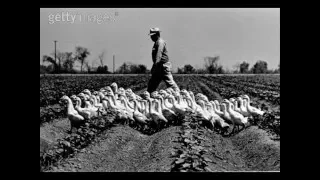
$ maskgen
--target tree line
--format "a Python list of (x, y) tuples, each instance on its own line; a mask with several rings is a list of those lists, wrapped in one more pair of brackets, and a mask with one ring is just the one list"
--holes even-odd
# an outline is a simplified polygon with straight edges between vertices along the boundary
[(192, 65), (188, 64), (183, 67), (178, 69), (177, 73), (180, 74), (276, 74), (280, 73), (280, 62), (278, 66), (279, 67), (274, 70), (272, 70), (268, 69), (268, 65), (266, 61), (260, 60), (258, 60), (249, 70), (249, 63), (244, 61), (233, 66), (235, 70), (232, 71), (224, 69), (223, 66), (218, 64), (218, 60), (220, 59), (220, 56), (216, 56), (212, 57), (208, 56), (204, 58), (205, 63), (204, 68), (195, 69)]
[[(111, 73), (108, 68), (108, 66), (104, 64), (104, 60), (106, 52), (104, 51), (100, 53), (97, 59), (100, 63), (98, 67), (89, 64), (87, 58), (90, 54), (88, 49), (77, 45), (74, 52), (61, 52), (51, 53), (51, 56), (45, 54), (42, 58), (42, 62), (49, 62), (49, 65), (45, 66), (40, 64), (40, 74), (50, 73), (54, 74), (65, 73), (78, 73), (101, 74), (109, 74)], [(177, 74), (229, 74), (233, 73), (250, 74), (263, 74), (280, 73), (280, 62), (277, 69), (273, 70), (269, 70), (267, 62), (259, 60), (249, 69), (249, 63), (245, 62), (239, 63), (234, 66), (235, 70), (232, 71), (224, 69), (223, 66), (218, 63), (221, 56), (208, 56), (204, 58), (204, 67), (202, 68), (195, 69), (192, 65), (188, 64), (182, 67), (177, 69)], [(142, 64), (137, 64), (126, 62), (120, 66), (116, 69), (114, 73), (119, 74), (146, 74), (150, 73), (146, 66)], [(74, 68), (75, 61), (80, 63), (80, 71), (76, 71)]]
[[(40, 65), (40, 74), (50, 73), (54, 74), (65, 73), (78, 73), (101, 74), (110, 74), (110, 72), (107, 65), (104, 65), (104, 60), (106, 53), (105, 51), (101, 52), (98, 56), (97, 60), (99, 60), (100, 65), (96, 67), (92, 64), (91, 66), (87, 60), (87, 58), (90, 54), (89, 50), (83, 47), (77, 46), (74, 52), (54, 52), (49, 55), (44, 55), (42, 58), (42, 62), (49, 62), (49, 65)], [(124, 63), (117, 69), (116, 69), (114, 73), (121, 74), (131, 74), (129, 73), (138, 74), (144, 74), (150, 72), (145, 65), (139, 64), (128, 63)], [(80, 71), (76, 71), (74, 68), (74, 64), (77, 62), (81, 63), (80, 64)]]

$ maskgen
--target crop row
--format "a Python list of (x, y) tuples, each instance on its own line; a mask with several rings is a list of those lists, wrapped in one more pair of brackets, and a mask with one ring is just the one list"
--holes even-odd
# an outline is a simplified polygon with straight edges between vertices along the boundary
[(200, 142), (204, 139), (201, 135), (201, 131), (199, 131), (201, 122), (206, 122), (196, 118), (190, 114), (187, 115), (182, 124), (182, 131), (181, 136), (178, 140), (184, 145), (180, 148), (176, 150), (178, 151), (172, 153), (172, 156), (176, 158), (172, 164), (171, 172), (200, 172), (207, 171), (212, 172), (213, 170), (208, 167), (208, 163), (214, 162), (209, 158), (204, 156), (210, 147), (205, 148), (205, 146)]
[(245, 83), (249, 83), (263, 85), (267, 87), (268, 86), (276, 89), (280, 87), (280, 76), (276, 75), (267, 76), (261, 75), (256, 75), (254, 76), (221, 76), (221, 79), (226, 81), (230, 80), (237, 81)]
[[(125, 119), (120, 119), (114, 111), (109, 111), (102, 116), (94, 118), (88, 121), (76, 131), (68, 135), (62, 139), (59, 139), (57, 144), (40, 154), (40, 171), (44, 171), (51, 167), (51, 165), (56, 165), (63, 159), (74, 156), (78, 152), (82, 152), (82, 149), (98, 139), (99, 135), (113, 126), (117, 124), (122, 124), (126, 122)], [(206, 165), (212, 161), (212, 160), (203, 156), (207, 151), (202, 147), (201, 140), (201, 131), (199, 130), (200, 126), (212, 129), (211, 124), (206, 121), (188, 113), (184, 116), (179, 116), (176, 124), (172, 124), (178, 126), (182, 125), (183, 131), (181, 142), (185, 145), (183, 149), (176, 151), (178, 152), (171, 154), (177, 158), (172, 167), (172, 171), (213, 171)], [(250, 119), (250, 123), (254, 125), (258, 125), (260, 128), (268, 130), (280, 136), (280, 114), (267, 112), (264, 116), (256, 116), (252, 119)], [(160, 126), (160, 129), (153, 128), (151, 125), (143, 128), (136, 126), (138, 124), (129, 124), (130, 127), (140, 131), (141, 133), (150, 135), (162, 130), (166, 126)], [(221, 132), (217, 131), (215, 132), (219, 133)]]
[(234, 83), (226, 82), (221, 79), (216, 79), (212, 77), (208, 77), (202, 76), (198, 78), (202, 81), (210, 88), (215, 91), (219, 93), (222, 97), (227, 98), (238, 96), (245, 93), (246, 94), (253, 97), (257, 97), (261, 100), (265, 100), (271, 102), (271, 103), (276, 105), (280, 105), (280, 94), (275, 92), (261, 90), (249, 87), (245, 87), (238, 84), (240, 83)]
[[(280, 110), (274, 111), (270, 109), (271, 108), (267, 106), (263, 106), (262, 107), (259, 101), (252, 101), (252, 105), (256, 107), (260, 106), (261, 109), (265, 111), (265, 114), (262, 116), (254, 116), (250, 121), (253, 125), (257, 125), (260, 128), (269, 131), (277, 136), (280, 136)], [(224, 83), (217, 83), (213, 81), (212, 81), (205, 78), (200, 79), (199, 77), (198, 81), (201, 82), (203, 87), (203, 84), (213, 91), (217, 92), (222, 98), (226, 98), (228, 99), (232, 97), (236, 97), (242, 95), (243, 91), (240, 89), (229, 87), (222, 85)]]
[(253, 116), (253, 118), (249, 119), (250, 124), (252, 125), (256, 125), (261, 129), (263, 129), (275, 135), (277, 137), (275, 138), (280, 138), (280, 111), (277, 111), (273, 112), (267, 112), (262, 116)]
[(45, 122), (49, 122), (55, 119), (62, 118), (62, 117), (66, 117), (66, 109), (62, 107), (58, 104), (55, 105), (43, 107), (40, 107), (40, 125)]
[[(127, 76), (122, 77), (120, 76), (111, 77), (95, 76), (78, 76), (74, 77), (70, 76), (71, 77), (49, 76), (44, 77), (40, 77), (40, 107), (45, 107), (45, 106), (57, 104), (60, 98), (64, 95), (68, 95), (75, 94), (79, 93), (85, 89), (89, 89), (91, 91), (97, 90), (101, 88), (111, 84), (112, 82), (116, 82), (120, 86), (126, 88), (138, 84), (145, 83), (148, 76), (135, 76), (131, 77)], [(138, 85), (135, 90), (140, 87)]]
[(249, 82), (244, 79), (239, 78), (235, 77), (231, 77), (225, 78), (225, 76), (222, 80), (225, 82), (234, 83), (236, 83), (240, 85), (245, 87), (249, 87), (257, 89), (265, 90), (270, 91), (274, 91), (279, 93), (280, 91), (280, 85), (272, 84), (272, 86), (270, 85), (257, 83), (255, 82)]
[(95, 137), (104, 131), (108, 129), (113, 125), (114, 117), (114, 112), (110, 111), (106, 115), (88, 120), (85, 125), (77, 129), (77, 131), (70, 134), (63, 138), (58, 140), (58, 142), (52, 147), (44, 152), (40, 152), (40, 172), (46, 170), (60, 161), (68, 157), (72, 157), (73, 156), (82, 149), (87, 146), (94, 141)]
[[(159, 129), (156, 128), (156, 126), (148, 126), (142, 127), (135, 123), (126, 124), (126, 119), (121, 119), (115, 111), (106, 111), (108, 112), (99, 117), (95, 117), (89, 120), (83, 125), (75, 131), (63, 138), (58, 140), (58, 142), (49, 149), (44, 152), (40, 152), (40, 171), (46, 171), (51, 167), (56, 165), (62, 160), (69, 157), (73, 157), (77, 152), (82, 152), (82, 149), (86, 147), (93, 142), (97, 141), (100, 134), (104, 132), (112, 127), (117, 124), (121, 124), (126, 125), (141, 132), (143, 134), (150, 135), (160, 131), (168, 125), (161, 124)], [(177, 126), (181, 125), (185, 116), (179, 115), (175, 124), (169, 124), (172, 126)]]
[(234, 81), (233, 83), (227, 82), (222, 83), (222, 84), (228, 87), (232, 87), (236, 89), (243, 89), (244, 92), (252, 96), (260, 98), (260, 99), (272, 102), (277, 105), (280, 105), (280, 93), (273, 91), (271, 91), (260, 89), (249, 87), (244, 86), (239, 83), (235, 83)]

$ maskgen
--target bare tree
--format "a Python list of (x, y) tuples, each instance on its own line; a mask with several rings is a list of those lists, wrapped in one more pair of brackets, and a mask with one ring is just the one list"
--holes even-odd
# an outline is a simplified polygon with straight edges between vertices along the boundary
[(101, 52), (101, 55), (100, 53), (98, 57), (100, 62), (100, 63), (103, 68), (104, 64), (103, 62), (105, 57), (106, 51), (105, 50)]
[(207, 71), (207, 72), (211, 74), (216, 73), (222, 73), (222, 69), (223, 71), (221, 64), (219, 67), (218, 62), (218, 61), (220, 58), (220, 56), (216, 56), (212, 57), (208, 56), (204, 58), (205, 62), (205, 68)]
[(80, 61), (81, 65), (81, 73), (83, 69), (83, 65), (88, 55), (90, 55), (90, 53), (87, 48), (81, 47), (82, 46), (77, 46), (76, 49), (76, 53), (75, 55), (77, 60)]

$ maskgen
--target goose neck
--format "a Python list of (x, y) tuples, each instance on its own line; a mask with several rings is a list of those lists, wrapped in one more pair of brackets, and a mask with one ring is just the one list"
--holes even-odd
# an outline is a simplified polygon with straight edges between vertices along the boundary
[(118, 108), (114, 105), (115, 104), (110, 101), (113, 101), (113, 98), (109, 98), (111, 99), (107, 98), (107, 102), (109, 103), (110, 107), (114, 108), (112, 109)]
[(138, 104), (137, 100), (133, 100), (134, 106), (134, 111), (137, 112), (138, 111), (138, 107), (137, 104)]
[(190, 102), (192, 110), (193, 109), (195, 109), (195, 105), (191, 98), (188, 98), (186, 99), (188, 103)]
[(163, 110), (164, 108), (165, 110), (163, 98), (161, 97), (159, 97), (161, 109)]
[(232, 110), (231, 105), (232, 107), (231, 103), (228, 103), (228, 105), (227, 109), (228, 113), (231, 113)]
[(237, 108), (238, 108), (238, 103), (235, 99), (234, 103), (234, 107)]
[(221, 104), (222, 109), (221, 107), (223, 113), (227, 113), (227, 111), (226, 104)]
[(80, 108), (81, 106), (81, 100), (77, 99), (76, 100), (76, 108)]
[(67, 104), (67, 110), (69, 114), (75, 111), (75, 110), (72, 103), (71, 99), (67, 99), (68, 103)]
[(125, 108), (126, 109), (128, 110), (127, 102), (125, 98), (124, 98), (122, 95), (121, 102), (125, 102), (123, 103)]
[(218, 111), (216, 106), (215, 103), (212, 103), (213, 111), (217, 112)]
[(148, 106), (149, 104), (148, 110), (149, 108), (149, 113), (153, 112), (152, 111), (152, 102), (150, 98), (148, 100)]
[(244, 98), (243, 101), (244, 106), (249, 107), (250, 103), (250, 99), (248, 98)]

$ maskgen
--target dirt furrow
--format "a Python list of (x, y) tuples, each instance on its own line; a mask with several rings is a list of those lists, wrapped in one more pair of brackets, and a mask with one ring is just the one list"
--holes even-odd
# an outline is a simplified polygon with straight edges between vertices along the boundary
[(68, 171), (87, 172), (139, 172), (170, 171), (171, 167), (171, 163), (173, 160), (170, 155), (174, 148), (178, 148), (179, 144), (175, 140), (180, 127), (172, 127), (165, 129), (158, 133), (156, 133), (151, 136), (147, 136), (127, 126), (120, 125), (113, 128), (100, 138), (99, 143), (92, 145), (76, 155), (75, 157), (67, 159), (57, 167), (55, 167), (49, 171), (58, 172)]

